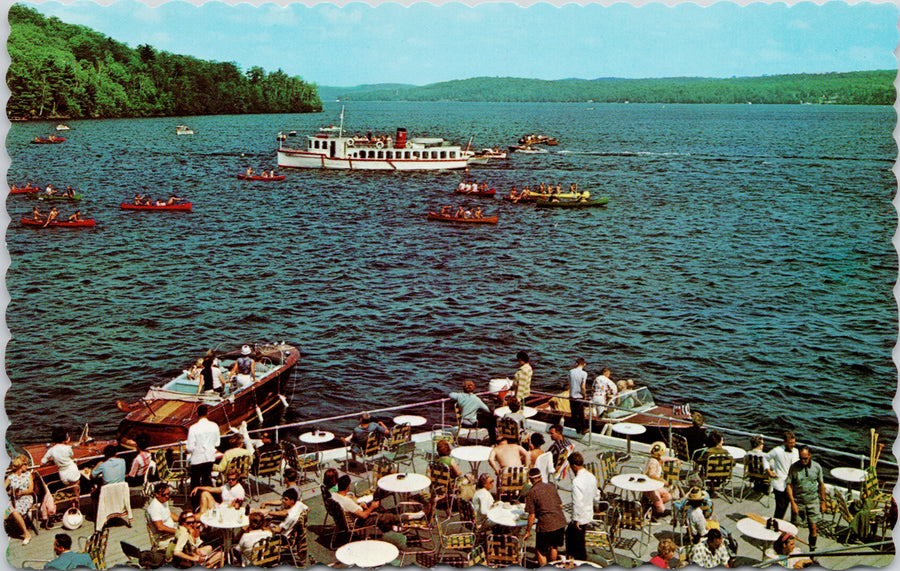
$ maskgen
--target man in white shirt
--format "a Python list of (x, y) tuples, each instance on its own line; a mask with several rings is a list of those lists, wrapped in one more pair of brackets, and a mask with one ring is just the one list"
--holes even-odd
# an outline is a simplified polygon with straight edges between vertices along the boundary
[(595, 379), (593, 387), (592, 403), (596, 406), (594, 412), (595, 416), (600, 416), (606, 412), (605, 406), (618, 392), (617, 386), (610, 378), (611, 372), (608, 367), (604, 367), (599, 375)]
[(597, 479), (590, 471), (584, 468), (584, 458), (580, 452), (573, 452), (568, 458), (569, 464), (575, 472), (572, 482), (572, 490), (573, 506), (572, 519), (567, 528), (565, 544), (568, 557), (574, 559), (583, 561), (587, 559), (585, 536), (586, 528), (593, 521), (594, 508), (594, 501), (598, 494)]
[(155, 533), (161, 535), (166, 540), (172, 539), (177, 529), (177, 525), (172, 515), (168, 505), (168, 501), (171, 495), (171, 490), (167, 483), (163, 482), (158, 482), (154, 487), (154, 496), (147, 507), (147, 512)]
[(791, 465), (799, 460), (799, 452), (795, 447), (796, 439), (794, 433), (786, 430), (783, 435), (783, 445), (773, 448), (768, 455), (771, 469), (777, 475), (772, 481), (773, 492), (775, 499), (775, 507), (774, 518), (783, 519), (790, 504), (790, 500), (786, 490), (788, 475)]
[(576, 359), (576, 366), (570, 370), (570, 383), (569, 385), (570, 407), (575, 430), (581, 435), (586, 431), (584, 411), (585, 407), (584, 400), (587, 392), (587, 373), (584, 369), (586, 362), (581, 356)]
[[(296, 489), (289, 488), (283, 492), (282, 499), (283, 505), (286, 509), (282, 523), (274, 528), (277, 533), (288, 534), (293, 528), (299, 520), (304, 512), (308, 511), (308, 506), (299, 500), (299, 495)], [(271, 513), (280, 515), (280, 512), (271, 512)]]
[[(201, 403), (197, 408), (198, 421), (189, 427), (185, 448), (190, 454), (190, 472), (191, 480), (190, 485), (192, 490), (202, 486), (212, 486), (211, 474), (215, 458), (216, 449), (220, 444), (220, 433), (218, 425), (207, 418), (208, 406)], [(195, 511), (199, 504), (199, 496), (192, 496), (192, 502), (196, 501), (198, 505), (194, 505)]]

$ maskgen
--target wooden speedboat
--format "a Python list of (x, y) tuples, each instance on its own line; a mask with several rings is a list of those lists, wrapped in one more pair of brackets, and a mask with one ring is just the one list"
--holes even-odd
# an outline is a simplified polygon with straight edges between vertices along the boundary
[(160, 205), (152, 204), (148, 205), (144, 204), (139, 205), (132, 202), (123, 202), (119, 205), (121, 209), (132, 210), (170, 211), (190, 211), (192, 208), (192, 204), (188, 202), (185, 202), (168, 205)]
[(497, 149), (485, 148), (480, 151), (476, 151), (473, 156), (469, 158), (468, 162), (471, 164), (475, 164), (482, 165), (487, 164), (492, 160), (503, 160), (509, 158), (508, 152)]
[(72, 196), (68, 196), (63, 194), (54, 194), (52, 195), (42, 194), (37, 197), (38, 200), (43, 201), (78, 201), (82, 199), (82, 193), (77, 193)]
[(444, 215), (430, 211), (426, 217), (430, 220), (434, 220), (450, 222), (455, 222), (473, 224), (496, 224), (498, 221), (498, 216), (475, 218), (468, 218)]
[(36, 137), (32, 139), (31, 144), (57, 144), (62, 143), (66, 141), (66, 137), (57, 137), (52, 135), (45, 138), (40, 137)]
[(266, 177), (255, 175), (237, 174), (237, 178), (241, 180), (264, 181), (279, 181), (287, 179), (285, 175), (279, 175)]
[(175, 127), (177, 135), (193, 135), (194, 133), (193, 129), (187, 126), (183, 125), (179, 125)]
[(34, 227), (66, 227), (70, 228), (79, 227), (94, 227), (95, 223), (94, 219), (87, 219), (75, 221), (53, 221), (48, 224), (43, 221), (35, 220), (31, 218), (22, 218), (20, 222), (24, 225)]
[(535, 203), (536, 207), (541, 208), (582, 208), (601, 207), (605, 206), (609, 201), (609, 197), (602, 197), (594, 200), (587, 199), (569, 200), (550, 200), (538, 199)]
[[(255, 381), (247, 387), (229, 390), (224, 395), (213, 391), (201, 392), (197, 380), (191, 380), (185, 372), (159, 386), (152, 386), (144, 397), (132, 403), (117, 401), (116, 406), (128, 415), (120, 423), (118, 430), (119, 441), (133, 440), (138, 433), (146, 433), (154, 446), (185, 440), (189, 426), (197, 421), (196, 408), (200, 403), (208, 404), (209, 410), (208, 418), (219, 425), (223, 433), (245, 421), (251, 424), (261, 420), (265, 414), (288, 403), (284, 395), (291, 374), (300, 356), (300, 351), (295, 347), (281, 343), (252, 345), (255, 363)], [(222, 373), (229, 370), (241, 353), (239, 349), (218, 356)]]
[(41, 187), (35, 186), (27, 185), (23, 187), (18, 187), (14, 184), (10, 189), (9, 194), (27, 194), (36, 193), (41, 191)]
[(529, 145), (519, 145), (515, 146), (510, 146), (509, 149), (510, 152), (515, 152), (527, 154), (543, 154), (548, 152), (547, 150)]

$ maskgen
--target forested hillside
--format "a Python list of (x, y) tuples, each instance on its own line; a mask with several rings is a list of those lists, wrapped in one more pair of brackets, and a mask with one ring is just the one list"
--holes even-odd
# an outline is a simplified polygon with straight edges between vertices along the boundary
[(236, 64), (200, 60), (196, 58), (159, 51), (148, 45), (141, 45), (134, 49), (83, 26), (67, 24), (54, 17), (46, 18), (37, 11), (15, 4), (9, 10), (10, 35), (7, 44), (10, 60), (7, 82), (11, 93), (7, 108), (9, 118), (47, 118), (51, 117), (96, 118), (259, 113), (291, 113), (321, 111), (321, 105), (316, 86), (278, 70), (268, 73), (260, 67), (253, 67), (243, 74)]
[(591, 80), (571, 79), (553, 81), (515, 78), (484, 77), (438, 83), (417, 87), (395, 87), (364, 90), (327, 88), (329, 94), (333, 93), (342, 100), (475, 101), (532, 102), (585, 102), (684, 103), (827, 104), (893, 105), (896, 96), (893, 82), (898, 72), (894, 70), (840, 73), (781, 75), (760, 77), (723, 79), (703, 78), (619, 79), (612, 78)]

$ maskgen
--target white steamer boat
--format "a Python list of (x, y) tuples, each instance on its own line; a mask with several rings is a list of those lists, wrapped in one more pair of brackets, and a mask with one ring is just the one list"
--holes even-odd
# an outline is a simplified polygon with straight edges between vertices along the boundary
[(474, 153), (457, 145), (450, 144), (441, 138), (424, 137), (408, 138), (406, 128), (398, 128), (395, 136), (346, 136), (343, 132), (343, 110), (337, 135), (327, 132), (319, 132), (307, 137), (306, 149), (287, 147), (282, 141), (277, 151), (277, 163), (279, 168), (304, 168), (411, 171), (457, 169), (465, 168)]

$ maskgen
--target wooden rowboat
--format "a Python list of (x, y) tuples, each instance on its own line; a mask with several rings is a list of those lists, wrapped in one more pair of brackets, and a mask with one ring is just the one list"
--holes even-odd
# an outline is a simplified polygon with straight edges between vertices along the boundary
[(442, 215), (434, 212), (429, 212), (427, 216), (428, 220), (436, 220), (441, 221), (474, 224), (496, 224), (498, 221), (498, 216), (485, 217), (479, 218), (464, 218), (453, 216)]
[(119, 205), (121, 209), (134, 210), (145, 210), (168, 211), (190, 211), (192, 208), (192, 204), (188, 202), (169, 205), (157, 205), (153, 204), (149, 205), (139, 205), (128, 202), (123, 202)]
[(53, 221), (48, 224), (44, 221), (40, 221), (29, 218), (22, 218), (20, 222), (24, 225), (34, 227), (94, 227), (95, 223), (94, 219), (86, 219), (72, 222), (66, 221)]
[(31, 186), (27, 185), (24, 187), (16, 187), (14, 184), (10, 189), (10, 194), (27, 194), (36, 193), (41, 191), (40, 187), (36, 186)]

